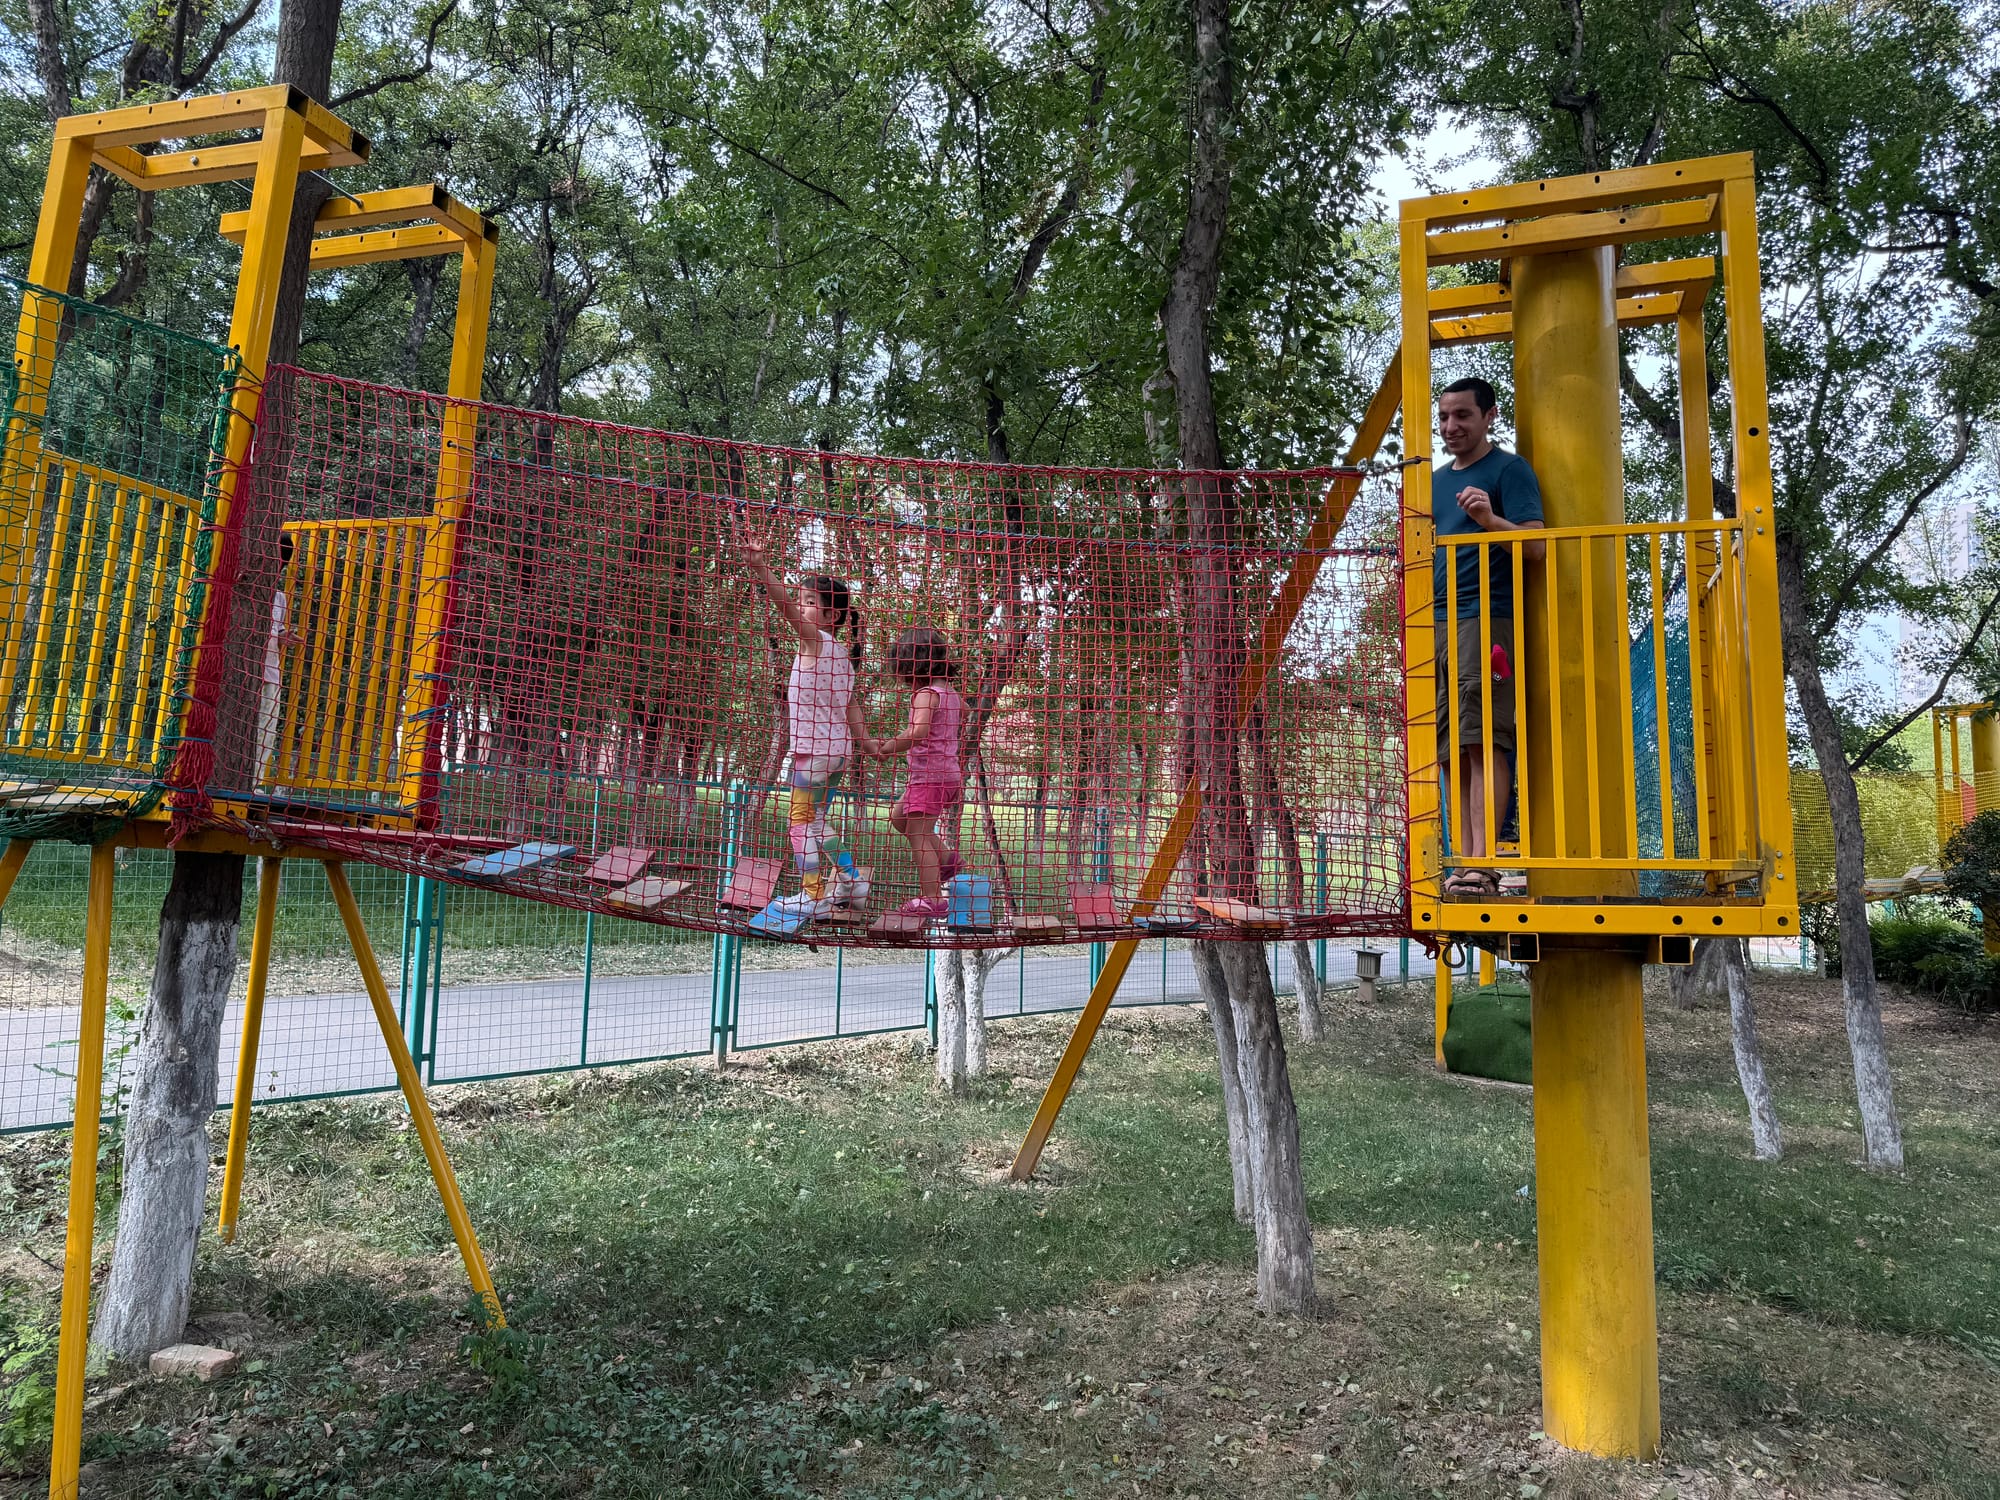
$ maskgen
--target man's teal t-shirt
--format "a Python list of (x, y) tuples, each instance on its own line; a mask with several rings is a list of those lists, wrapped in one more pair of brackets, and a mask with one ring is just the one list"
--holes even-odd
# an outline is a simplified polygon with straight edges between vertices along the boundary
[[(1455, 469), (1448, 455), (1440, 455), (1433, 469), (1433, 518), (1437, 535), (1478, 534), (1482, 530), (1458, 504), (1456, 496), (1467, 487), (1482, 489), (1492, 498), (1495, 514), (1516, 524), (1543, 521), (1542, 498), (1537, 479), (1529, 465), (1517, 455), (1495, 447), (1474, 464)], [(1456, 610), (1461, 619), (1479, 614), (1480, 552), (1488, 553), (1490, 611), (1495, 618), (1513, 615), (1512, 553), (1510, 547), (1453, 547), (1457, 560)], [(1439, 613), (1446, 609), (1445, 548), (1439, 548), (1434, 559), (1434, 596)]]

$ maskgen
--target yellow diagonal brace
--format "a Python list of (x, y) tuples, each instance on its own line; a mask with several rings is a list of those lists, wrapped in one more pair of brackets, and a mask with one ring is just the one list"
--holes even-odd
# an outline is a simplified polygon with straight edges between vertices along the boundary
[(341, 863), (328, 860), (324, 868), (407, 1105), (472, 1286), (484, 1304), (489, 1327), (505, 1326), (503, 1311), (419, 1075), (394, 1010), (353, 893)]
[[(1328, 487), (1319, 512), (1300, 548), (1300, 554), (1266, 617), (1258, 649), (1248, 662), (1240, 687), (1237, 710), (1239, 726), (1259, 698), (1268, 675), (1360, 488), (1361, 473), (1337, 474)], [(1139, 939), (1123, 937), (1112, 945), (1010, 1170), (1015, 1181), (1031, 1178), (1048, 1138), (1137, 949)], [(1203, 788), (1191, 777), (1142, 882), (1130, 912), (1133, 919), (1151, 915), (1172, 876), (1202, 809)], [(1379, 448), (1401, 401), (1400, 354), (1391, 363), (1370, 402), (1344, 462), (1351, 466), (1367, 462)]]

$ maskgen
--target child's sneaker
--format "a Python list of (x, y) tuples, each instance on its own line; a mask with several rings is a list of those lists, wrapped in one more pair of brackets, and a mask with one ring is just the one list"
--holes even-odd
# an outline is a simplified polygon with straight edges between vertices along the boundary
[(752, 930), (783, 935), (794, 932), (809, 922), (827, 916), (834, 908), (834, 902), (826, 897), (815, 897), (802, 891), (791, 896), (774, 899), (748, 924)]
[(944, 900), (929, 901), (918, 897), (910, 900), (898, 909), (898, 915), (922, 917), (927, 920), (942, 918), (949, 914), (949, 903)]
[(843, 875), (838, 877), (834, 883), (832, 901), (834, 905), (854, 910), (865, 909), (871, 888), (870, 880), (865, 876), (857, 873), (851, 876)]

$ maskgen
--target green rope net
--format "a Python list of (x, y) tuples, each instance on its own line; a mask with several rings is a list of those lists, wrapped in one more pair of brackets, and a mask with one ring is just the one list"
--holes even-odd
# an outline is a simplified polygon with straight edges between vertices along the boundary
[(185, 683), (201, 613), (237, 359), (223, 347), (8, 277), (0, 277), (0, 308), (17, 337), (4, 377), (4, 426), (0, 426), (0, 591), (6, 599), (4, 652), (0, 652), (0, 836), (92, 840), (156, 803), (178, 740)]

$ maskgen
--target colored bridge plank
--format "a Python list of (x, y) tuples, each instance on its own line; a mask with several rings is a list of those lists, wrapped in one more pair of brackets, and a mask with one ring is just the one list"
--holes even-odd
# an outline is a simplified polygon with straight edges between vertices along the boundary
[(467, 860), (458, 867), (458, 872), (469, 878), (486, 880), (505, 878), (535, 870), (571, 857), (576, 853), (574, 845), (534, 841)]
[(628, 885), (642, 875), (654, 856), (655, 850), (632, 846), (615, 846), (599, 856), (582, 874), (585, 880), (608, 885)]
[(610, 893), (606, 898), (609, 905), (632, 911), (647, 912), (656, 910), (691, 888), (690, 882), (657, 876), (640, 878)]
[(1197, 897), (1193, 904), (1200, 910), (1219, 921), (1250, 931), (1282, 931), (1286, 924), (1284, 916), (1239, 900)]
[(1122, 923), (1111, 886), (1105, 883), (1072, 882), (1068, 887), (1077, 927), (1085, 929), (1118, 927)]
[(780, 860), (745, 856), (737, 861), (728, 886), (721, 897), (721, 905), (759, 912), (770, 902), (782, 874), (783, 864)]

